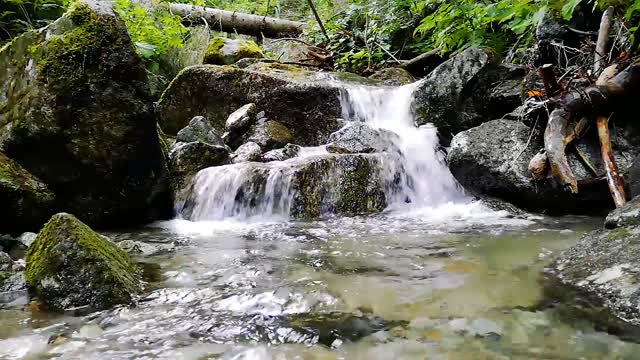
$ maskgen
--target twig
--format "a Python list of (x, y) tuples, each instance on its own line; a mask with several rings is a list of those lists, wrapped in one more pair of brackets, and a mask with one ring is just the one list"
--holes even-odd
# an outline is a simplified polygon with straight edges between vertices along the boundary
[(325, 37), (327, 41), (330, 41), (329, 37), (322, 21), (317, 11), (313, 2), (313, 0), (307, 0), (308, 3), (321, 29), (321, 30)]
[(376, 41), (374, 41), (372, 42), (376, 45), (386, 53), (395, 61), (399, 64), (401, 64), (403, 63), (394, 56), (394, 55), (384, 48), (381, 44)]

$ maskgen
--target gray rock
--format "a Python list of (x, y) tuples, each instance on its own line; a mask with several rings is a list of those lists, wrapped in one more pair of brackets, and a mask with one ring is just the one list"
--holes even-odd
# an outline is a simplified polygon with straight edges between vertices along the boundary
[(213, 129), (213, 128), (207, 119), (201, 116), (193, 117), (188, 126), (187, 126), (178, 132), (176, 140), (179, 142), (189, 143), (194, 142), (200, 142), (215, 146), (220, 146), (224, 147), (225, 145), (217, 131)]
[(262, 150), (260, 146), (254, 142), (248, 142), (239, 147), (232, 155), (232, 162), (238, 164), (236, 163), (251, 162), (256, 162), (261, 160)]
[[(163, 211), (171, 210), (168, 188), (168, 174), (156, 127), (157, 121), (146, 71), (130, 39), (125, 25), (112, 9), (109, 1), (81, 0), (69, 8), (66, 14), (44, 29), (24, 33), (0, 50), (0, 120), (0, 150), (51, 189), (55, 189), (55, 206), (77, 214), (85, 221), (104, 228), (153, 220), (160, 205)], [(17, 229), (19, 233), (40, 228), (36, 227)]]
[(267, 151), (282, 147), (294, 141), (294, 137), (292, 133), (286, 126), (279, 122), (271, 120), (267, 120), (265, 121), (260, 121), (253, 126), (249, 131), (245, 140), (245, 142), (253, 142), (259, 145), (263, 151)]
[(382, 81), (384, 85), (391, 86), (397, 86), (406, 85), (415, 82), (415, 78), (407, 71), (401, 68), (386, 68), (378, 71), (369, 77), (375, 80)]
[(245, 131), (249, 129), (253, 125), (254, 125), (258, 118), (256, 116), (257, 109), (255, 104), (251, 103), (243, 106), (231, 114), (228, 118), (225, 125), (225, 131), (229, 133), (233, 136), (237, 136), (238, 137), (243, 135)]
[(369, 125), (361, 122), (350, 122), (341, 129), (330, 135), (327, 150), (332, 153), (339, 153), (348, 154), (363, 153), (384, 152), (393, 146), (390, 139), (394, 134), (387, 131), (383, 131), (371, 128)]
[(253, 41), (244, 38), (232, 39), (221, 37), (214, 37), (209, 43), (203, 59), (203, 64), (224, 65), (231, 65), (237, 62), (238, 60), (248, 58), (263, 58), (264, 55), (261, 48)]
[(37, 234), (29, 232), (25, 232), (18, 237), (17, 240), (20, 243), (26, 248), (36, 239), (37, 235)]
[(223, 132), (228, 115), (248, 103), (255, 103), (258, 109), (266, 111), (272, 119), (281, 123), (291, 130), (294, 135), (293, 141), (287, 141), (305, 146), (315, 146), (326, 143), (328, 135), (340, 128), (335, 119), (341, 117), (342, 111), (340, 103), (341, 84), (334, 79), (341, 79), (349, 83), (377, 83), (354, 75), (344, 80), (344, 75), (336, 73), (321, 73), (288, 65), (275, 63), (271, 64), (258, 63), (246, 69), (228, 68), (216, 66), (193, 66), (183, 70), (169, 86), (160, 100), (157, 108), (162, 128), (170, 135), (174, 135), (186, 125), (186, 121), (194, 116), (202, 115), (209, 119), (216, 130)]
[(11, 258), (7, 253), (1, 252), (0, 253), (0, 272), (4, 272), (11, 271), (12, 266), (13, 262)]
[[(606, 183), (602, 181), (591, 181), (592, 175), (575, 155), (568, 152), (567, 156), (579, 182), (580, 190), (578, 194), (571, 194), (565, 191), (551, 177), (539, 182), (533, 180), (528, 171), (528, 162), (543, 146), (541, 133), (519, 122), (510, 120), (494, 120), (456, 135), (452, 141), (448, 156), (449, 165), (453, 175), (467, 190), (476, 195), (494, 197), (508, 201), (524, 209), (537, 210), (545, 210), (557, 213), (574, 212), (581, 213), (598, 211), (612, 207), (612, 202)], [(599, 169), (603, 169), (598, 153), (597, 139), (583, 138), (576, 145), (590, 158), (590, 162)], [(628, 156), (621, 154), (615, 158), (623, 170), (629, 165)]]
[(284, 148), (272, 150), (262, 155), (262, 162), (280, 161), (284, 161), (292, 158), (297, 157), (300, 152), (301, 148), (300, 146), (292, 144), (287, 144)]
[(130, 240), (125, 240), (118, 243), (117, 244), (119, 247), (131, 255), (151, 256), (169, 253), (175, 251), (175, 246), (172, 244), (156, 244)]
[(228, 148), (224, 146), (211, 145), (200, 141), (186, 143), (176, 143), (169, 154), (169, 166), (177, 189), (190, 182), (189, 178), (201, 170), (209, 167), (222, 165), (228, 163), (230, 154)]
[(560, 255), (549, 268), (549, 273), (563, 285), (584, 295), (589, 299), (595, 302), (594, 306), (602, 306), (609, 310), (611, 314), (625, 322), (636, 326), (640, 324), (640, 258), (640, 227), (624, 227), (613, 230), (599, 230), (586, 234), (579, 243), (573, 246)]
[(502, 114), (490, 114), (488, 97), (495, 82), (507, 80), (519, 75), (519, 70), (499, 65), (493, 53), (485, 49), (472, 48), (463, 52), (439, 66), (422, 81), (415, 93), (414, 110), (419, 124), (433, 123), (438, 129), (441, 136), (447, 140), (459, 132), (479, 125), (486, 120), (498, 117), (513, 110), (505, 106), (501, 108)]
[(635, 226), (640, 225), (640, 196), (636, 196), (635, 198), (630, 201), (624, 206), (622, 208), (618, 208), (607, 215), (605, 222), (605, 227), (609, 229), (614, 229), (620, 227), (631, 226)]

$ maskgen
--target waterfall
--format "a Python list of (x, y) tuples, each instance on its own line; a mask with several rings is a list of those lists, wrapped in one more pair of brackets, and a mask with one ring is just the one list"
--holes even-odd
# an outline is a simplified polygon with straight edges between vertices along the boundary
[[(379, 154), (369, 158), (378, 171), (368, 176), (378, 177), (377, 184), (383, 184), (388, 209), (397, 210), (405, 208), (436, 207), (443, 204), (464, 201), (465, 197), (446, 165), (444, 154), (439, 147), (437, 129), (429, 125), (416, 127), (411, 107), (417, 83), (396, 88), (342, 85), (340, 98), (344, 120), (365, 122), (374, 129), (382, 129), (381, 133), (393, 135), (388, 139), (399, 151)], [(210, 168), (200, 171), (195, 177), (187, 200), (180, 204), (178, 211), (187, 219), (196, 221), (232, 218), (245, 219), (255, 217), (289, 219), (304, 193), (300, 181), (302, 168), (310, 165), (315, 169), (324, 169), (327, 159), (342, 156), (330, 154), (322, 146), (303, 149), (298, 157), (289, 160), (266, 163), (248, 163), (228, 165)], [(330, 208), (335, 198), (332, 194), (342, 181), (340, 169), (314, 174), (314, 190), (319, 191), (325, 199), (324, 207)]]

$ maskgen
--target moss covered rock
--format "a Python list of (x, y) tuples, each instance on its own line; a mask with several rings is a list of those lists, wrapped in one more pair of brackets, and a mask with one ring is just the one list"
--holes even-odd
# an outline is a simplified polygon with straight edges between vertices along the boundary
[(149, 220), (153, 216), (146, 210), (153, 208), (166, 186), (166, 168), (156, 127), (156, 121), (145, 69), (135, 51), (124, 25), (112, 10), (110, 1), (80, 0), (72, 4), (64, 16), (46, 28), (21, 35), (0, 51), (0, 149), (31, 173), (46, 183), (56, 195), (56, 205), (60, 209), (78, 214), (84, 221), (102, 226), (110, 226)]
[(264, 55), (260, 46), (248, 39), (227, 39), (229, 38), (216, 37), (209, 42), (208, 46), (203, 59), (203, 64), (224, 65), (231, 65), (237, 62), (238, 60), (248, 58), (264, 58)]
[(44, 183), (29, 173), (17, 163), (0, 152), (0, 220), (0, 233), (8, 233), (17, 234), (26, 229), (38, 229), (47, 219), (51, 214), (53, 210), (55, 196)]
[(91, 229), (72, 215), (61, 213), (53, 216), (40, 232), (35, 240), (28, 248), (26, 258), (26, 279), (29, 290), (53, 310), (62, 310), (73, 307), (88, 306), (95, 310), (105, 309), (118, 304), (125, 304), (131, 302), (133, 297), (142, 291), (140, 269), (132, 261), (127, 253)]
[(351, 83), (373, 83), (356, 75), (347, 76), (336, 73), (319, 73), (277, 63), (259, 63), (243, 69), (210, 65), (202, 65), (190, 67), (182, 71), (172, 82), (163, 95), (158, 105), (161, 125), (168, 134), (175, 134), (186, 125), (193, 116), (206, 116), (217, 130), (224, 131), (226, 121), (229, 115), (246, 104), (254, 103), (258, 109), (264, 111), (271, 120), (278, 121), (291, 130), (294, 137), (294, 143), (302, 145), (317, 145), (325, 143), (329, 134), (339, 129), (340, 125), (337, 119), (342, 116), (340, 101), (341, 85), (335, 79), (350, 78), (344, 82)]
[(397, 86), (406, 85), (415, 82), (415, 79), (408, 71), (401, 68), (386, 68), (378, 71), (369, 77), (372, 79), (382, 81), (385, 85), (390, 86)]

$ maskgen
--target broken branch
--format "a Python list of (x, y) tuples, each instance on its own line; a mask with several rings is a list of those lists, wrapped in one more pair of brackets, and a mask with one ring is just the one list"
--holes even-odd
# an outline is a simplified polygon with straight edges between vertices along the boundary
[(602, 16), (599, 30), (598, 35), (594, 57), (594, 75), (599, 75), (603, 68), (603, 64), (606, 58), (611, 24), (614, 12), (614, 8), (610, 5), (605, 11)]
[(598, 135), (601, 146), (601, 153), (602, 159), (605, 165), (607, 182), (616, 207), (619, 208), (626, 204), (626, 195), (624, 189), (624, 184), (622, 176), (620, 176), (618, 167), (614, 158), (611, 146), (609, 130), (608, 128), (609, 118), (602, 116), (598, 116), (596, 120)]

